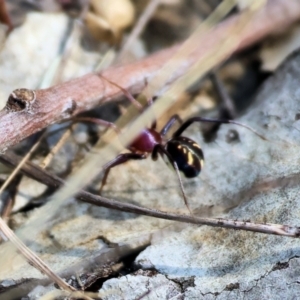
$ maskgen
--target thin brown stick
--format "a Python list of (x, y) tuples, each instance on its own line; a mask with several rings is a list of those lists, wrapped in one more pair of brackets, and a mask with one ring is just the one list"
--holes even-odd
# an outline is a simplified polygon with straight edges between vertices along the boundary
[[(23, 109), (12, 110), (10, 102), (0, 113), (0, 153), (28, 136), (56, 122), (67, 119), (79, 113), (109, 101), (116, 100), (121, 93), (117, 87), (104, 80), (95, 72), (82, 77), (45, 89), (35, 91), (35, 100)], [(288, 26), (300, 19), (300, 2), (296, 0), (271, 0), (263, 9), (250, 20), (248, 25), (242, 28), (239, 37), (239, 44), (234, 52), (242, 50), (277, 30)], [(104, 71), (102, 75), (121, 86), (133, 94), (139, 93), (144, 88), (146, 83), (159, 71), (161, 67), (177, 50), (180, 46), (176, 46), (169, 49), (161, 51), (147, 58), (129, 65), (111, 68)], [(173, 81), (185, 73), (188, 68), (201, 58), (205, 57), (232, 29), (240, 22), (240, 15), (236, 15), (221, 23), (200, 39), (198, 48), (188, 57), (181, 58), (180, 64), (182, 65), (169, 81)]]
[[(152, 209), (137, 206), (129, 203), (125, 203), (103, 197), (82, 190), (77, 193), (77, 199), (94, 205), (116, 210), (154, 217), (168, 220), (199, 225), (204, 225), (216, 227), (221, 227), (231, 229), (242, 230), (270, 234), (299, 238), (300, 234), (300, 227), (294, 227), (286, 225), (282, 225), (266, 223), (264, 224), (218, 218), (202, 218), (194, 216), (174, 214)], [(28, 161), (22, 168), (23, 173), (40, 182), (51, 187), (58, 187), (65, 184), (64, 180), (42, 169), (36, 165)], [(17, 165), (21, 159), (10, 151), (4, 155), (0, 155), (0, 161), (5, 164), (11, 166)]]

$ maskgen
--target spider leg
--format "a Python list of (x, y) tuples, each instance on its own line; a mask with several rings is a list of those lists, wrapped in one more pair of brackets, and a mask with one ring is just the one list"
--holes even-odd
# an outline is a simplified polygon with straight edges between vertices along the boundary
[(113, 123), (105, 120), (92, 117), (75, 117), (71, 119), (69, 119), (73, 122), (87, 122), (94, 123), (94, 124), (115, 130), (115, 131), (118, 135), (120, 133), (120, 129)]
[(184, 189), (182, 181), (179, 170), (177, 164), (169, 153), (162, 145), (158, 144), (157, 144), (154, 149), (152, 154), (152, 158), (158, 157), (157, 156), (159, 153), (161, 156), (166, 155), (169, 161), (174, 168), (176, 172), (180, 187), (181, 191), (183, 196), (184, 202), (191, 215), (193, 216), (193, 214), (189, 206), (188, 202)]
[[(147, 98), (147, 106), (150, 107), (153, 105), (153, 98), (151, 97), (149, 98)], [(155, 130), (157, 126), (157, 120), (155, 119), (151, 125), (151, 126), (150, 128)]]
[(157, 121), (155, 120), (154, 120), (150, 128), (154, 130), (156, 129), (157, 125)]
[[(141, 112), (144, 110), (143, 106), (141, 105), (139, 101), (138, 101), (124, 88), (117, 84), (118, 83), (113, 82), (102, 75), (100, 73), (99, 76), (100, 76), (111, 84), (119, 88), (124, 94), (131, 103)], [(150, 107), (152, 106), (153, 102), (153, 98), (151, 97), (152, 98), (147, 98), (147, 106)], [(151, 128), (151, 129), (155, 129), (156, 127), (156, 120), (152, 123)]]
[(158, 157), (159, 147), (156, 145), (153, 150), (151, 156), (152, 160), (155, 161), (159, 158)]
[(106, 80), (106, 81), (120, 89), (131, 103), (140, 111), (143, 111), (143, 106), (124, 88), (100, 74), (99, 75), (99, 76)]
[(103, 166), (104, 174), (102, 181), (101, 186), (99, 190), (99, 194), (101, 194), (101, 192), (107, 181), (108, 176), (111, 169), (112, 168), (116, 166), (124, 163), (130, 160), (138, 160), (145, 159), (147, 156), (145, 154), (131, 153), (122, 153), (124, 154), (120, 154), (115, 158)]
[(179, 115), (175, 114), (177, 115), (173, 115), (159, 133), (163, 136), (165, 136), (170, 129), (174, 124), (176, 121), (180, 123), (181, 125), (183, 121), (182, 120), (179, 116)]
[(229, 112), (230, 118), (235, 118), (237, 115), (237, 113), (235, 105), (233, 101), (229, 95), (224, 85), (220, 79), (216, 71), (212, 71), (212, 72), (209, 76), (211, 80), (211, 81), (215, 88), (219, 97), (223, 103), (225, 109)]
[(242, 123), (235, 121), (231, 120), (219, 119), (214, 119), (198, 117), (192, 117), (186, 121), (177, 129), (173, 135), (173, 137), (177, 137), (181, 135), (190, 125), (196, 122), (206, 122), (224, 124), (234, 124), (240, 126), (249, 130), (259, 137), (263, 140), (268, 140), (264, 136), (260, 134), (252, 128)]

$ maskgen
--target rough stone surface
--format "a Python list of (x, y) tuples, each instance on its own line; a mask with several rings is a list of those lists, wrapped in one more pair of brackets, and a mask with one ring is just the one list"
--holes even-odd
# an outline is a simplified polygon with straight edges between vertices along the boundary
[(142, 274), (127, 275), (119, 279), (112, 279), (106, 282), (103, 287), (101, 292), (104, 296), (100, 295), (102, 299), (119, 300), (125, 299), (132, 300), (141, 298), (144, 299), (176, 299), (181, 294), (181, 290), (180, 285), (174, 282), (170, 282), (165, 276), (158, 274), (154, 275), (150, 272), (143, 274), (143, 272), (139, 272)]
[[(32, 13), (27, 15), (27, 19), (23, 26), (16, 29), (10, 34), (5, 43), (0, 55), (0, 64), (1, 68), (0, 79), (0, 108), (3, 108), (10, 93), (17, 88), (37, 88), (41, 81), (47, 69), (58, 55), (59, 49), (65, 33), (66, 34), (68, 18), (62, 14), (48, 14)], [(47, 23), (47, 34), (45, 34), (46, 26)]]
[[(245, 114), (240, 121), (255, 128), (258, 132), (263, 134), (269, 141), (263, 141), (247, 130), (235, 127), (239, 134), (240, 143), (226, 144), (225, 137), (229, 126), (222, 126), (215, 144), (203, 145), (206, 159), (205, 169), (199, 180), (203, 182), (197, 186), (197, 190), (191, 191), (189, 185), (187, 189), (194, 200), (211, 199), (211, 203), (222, 203), (227, 206), (240, 204), (223, 217), (235, 219), (282, 224), (299, 225), (299, 143), (300, 139), (299, 128), (300, 124), (296, 117), (300, 109), (300, 92), (298, 80), (300, 73), (300, 53), (293, 55), (264, 85), (257, 96), (256, 102)], [(136, 258), (136, 266), (143, 269), (154, 269), (169, 279), (169, 287), (175, 282), (192, 280), (192, 285), (186, 285), (182, 292), (182, 299), (290, 299), (299, 297), (300, 287), (299, 283), (300, 243), (298, 239), (231, 230), (192, 226), (187, 226), (180, 232), (172, 232), (159, 238)], [(122, 284), (122, 279), (111, 281), (111, 289), (118, 289)], [(122, 291), (126, 294), (135, 280), (127, 277), (128, 289)]]
[[(60, 63), (62, 46), (67, 38), (71, 24), (71, 20), (63, 13), (27, 13), (25, 21), (23, 25), (15, 29), (8, 37), (3, 44), (3, 48), (0, 52), (0, 64), (1, 68), (0, 77), (0, 110), (4, 107), (7, 100), (8, 96), (14, 89), (21, 88), (35, 89), (52, 85), (51, 81)], [(68, 49), (68, 58), (67, 63), (64, 67), (63, 72), (60, 72), (61, 79), (65, 80), (83, 75), (93, 70), (100, 59), (100, 54), (86, 51), (72, 38), (72, 49)]]

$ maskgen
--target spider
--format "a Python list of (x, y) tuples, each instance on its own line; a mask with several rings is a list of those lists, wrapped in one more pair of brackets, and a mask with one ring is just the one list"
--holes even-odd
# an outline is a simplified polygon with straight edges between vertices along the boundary
[[(139, 160), (146, 159), (150, 153), (152, 158), (155, 162), (160, 154), (167, 162), (169, 162), (176, 172), (185, 204), (192, 215), (183, 186), (180, 174), (181, 171), (187, 179), (197, 177), (200, 173), (204, 163), (204, 157), (202, 149), (197, 142), (187, 137), (182, 135), (189, 126), (196, 122), (209, 122), (223, 124), (234, 124), (248, 129), (260, 137), (265, 140), (264, 137), (248, 126), (233, 120), (210, 119), (199, 117), (193, 117), (183, 122), (178, 115), (173, 115), (159, 132), (156, 128), (156, 122), (155, 120), (151, 127), (143, 129), (141, 133), (137, 137), (127, 148), (131, 152), (120, 154), (103, 166), (104, 174), (100, 189), (100, 193), (105, 185), (110, 171), (114, 167), (124, 163), (130, 160)], [(130, 93), (123, 88), (105, 78), (107, 81), (121, 89), (129, 100), (140, 109), (142, 109)], [(179, 128), (175, 131), (170, 139), (166, 139), (166, 135), (176, 122), (181, 124)], [(148, 100), (148, 106), (152, 105), (152, 100)]]

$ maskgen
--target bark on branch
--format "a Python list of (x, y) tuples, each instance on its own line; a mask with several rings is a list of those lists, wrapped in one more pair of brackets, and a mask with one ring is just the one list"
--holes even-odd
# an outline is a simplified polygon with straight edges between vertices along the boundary
[[(117, 87), (111, 84), (96, 73), (92, 73), (49, 88), (34, 91), (23, 89), (16, 90), (10, 96), (6, 106), (0, 113), (0, 153), (32, 134), (37, 132), (56, 122), (65, 120), (81, 112), (118, 98), (121, 92)], [(239, 46), (235, 51), (240, 51), (279, 29), (290, 25), (300, 19), (300, 2), (296, 0), (271, 0), (245, 27), (241, 29)], [(146, 82), (158, 72), (163, 64), (173, 55), (180, 45), (164, 50), (130, 65), (109, 68), (101, 74), (109, 80), (117, 83), (131, 93), (140, 93), (145, 86)], [(203, 57), (225, 37), (240, 20), (240, 16), (236, 15), (219, 24), (199, 40), (199, 47), (188, 57), (182, 57), (181, 63), (184, 68), (179, 68), (177, 73), (172, 78), (173, 82), (179, 77), (192, 65), (198, 60)]]

